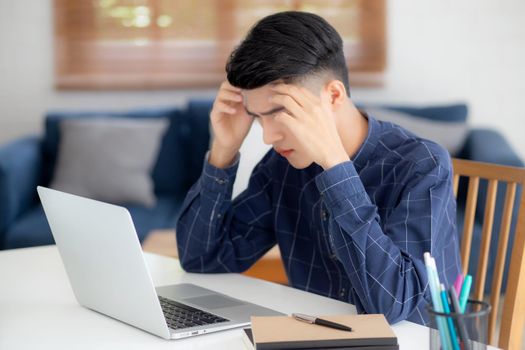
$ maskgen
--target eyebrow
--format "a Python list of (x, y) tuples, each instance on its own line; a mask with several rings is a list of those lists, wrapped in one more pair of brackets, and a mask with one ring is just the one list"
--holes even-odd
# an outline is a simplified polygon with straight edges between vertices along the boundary
[(285, 108), (281, 106), (272, 109), (266, 112), (263, 112), (259, 114), (254, 113), (250, 111), (245, 107), (247, 114), (248, 114), (254, 117), (260, 117), (261, 115), (265, 116), (273, 114), (280, 111), (285, 110)]

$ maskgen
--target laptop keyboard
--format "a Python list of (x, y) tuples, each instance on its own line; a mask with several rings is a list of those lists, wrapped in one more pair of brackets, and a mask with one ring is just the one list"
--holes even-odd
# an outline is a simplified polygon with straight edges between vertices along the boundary
[(212, 324), (224, 322), (228, 322), (229, 320), (207, 312), (188, 306), (160, 296), (158, 296), (160, 301), (161, 306), (169, 328), (174, 329), (179, 329)]

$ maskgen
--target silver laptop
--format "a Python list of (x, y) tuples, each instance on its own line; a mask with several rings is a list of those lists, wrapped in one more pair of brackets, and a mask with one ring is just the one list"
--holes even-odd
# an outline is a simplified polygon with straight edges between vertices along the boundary
[(89, 199), (42, 187), (37, 187), (38, 193), (76, 298), (81, 305), (166, 339), (178, 339), (249, 325), (251, 315), (265, 316), (282, 314), (272, 310), (218, 293), (192, 284), (179, 284), (155, 288), (147, 268), (131, 216), (126, 208)]

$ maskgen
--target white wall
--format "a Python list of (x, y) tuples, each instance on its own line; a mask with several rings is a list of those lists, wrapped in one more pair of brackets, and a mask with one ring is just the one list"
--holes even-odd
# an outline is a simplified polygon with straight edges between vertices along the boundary
[[(418, 104), (466, 101), (470, 108), (470, 123), (476, 126), (490, 126), (501, 130), (525, 160), (525, 113), (521, 103), (525, 96), (525, 0), (388, 0), (388, 66), (385, 87), (377, 89), (352, 89), (353, 99), (360, 102), (400, 102)], [(25, 134), (40, 131), (44, 112), (53, 108), (91, 109), (102, 108), (124, 109), (135, 106), (179, 105), (191, 96), (213, 96), (214, 90), (111, 92), (57, 92), (53, 88), (52, 31), (51, 0), (0, 0), (0, 144)], [(244, 153), (258, 158), (252, 146)]]
[(469, 122), (476, 126), (490, 126), (498, 129), (505, 134), (521, 157), (525, 158), (525, 112), (522, 105), (525, 95), (525, 0), (389, 0), (388, 5), (389, 62), (385, 88), (380, 89), (358, 90), (354, 95), (357, 101), (382, 101), (420, 103), (455, 101), (466, 101), (470, 108)]

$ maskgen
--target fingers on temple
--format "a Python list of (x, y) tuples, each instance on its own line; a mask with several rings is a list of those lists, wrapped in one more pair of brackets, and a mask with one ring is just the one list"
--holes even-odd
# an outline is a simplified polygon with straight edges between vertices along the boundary
[(219, 111), (228, 114), (234, 114), (236, 111), (237, 110), (230, 105), (222, 101), (216, 101), (214, 107)]
[(219, 96), (218, 97), (222, 100), (230, 101), (235, 102), (241, 102), (242, 100), (242, 96), (240, 93), (224, 89), (219, 92)]
[(224, 81), (223, 81), (220, 87), (222, 89), (226, 89), (231, 91), (240, 92), (241, 92), (241, 89), (232, 85), (226, 80)]
[(294, 85), (286, 84), (278, 84), (271, 87), (271, 90), (280, 95), (284, 95), (289, 96), (295, 100), (298, 104), (304, 108), (310, 107), (312, 103), (311, 101), (311, 97), (306, 93), (306, 89)]
[(275, 116), (275, 121), (281, 123), (287, 127), (288, 129), (297, 131), (300, 126), (300, 124), (298, 120), (288, 113), (283, 111), (278, 113)]
[(276, 94), (277, 95), (273, 95), (270, 99), (271, 102), (279, 105), (284, 107), (288, 113), (295, 117), (302, 117), (304, 113), (303, 107), (299, 105), (295, 99), (288, 95)]

